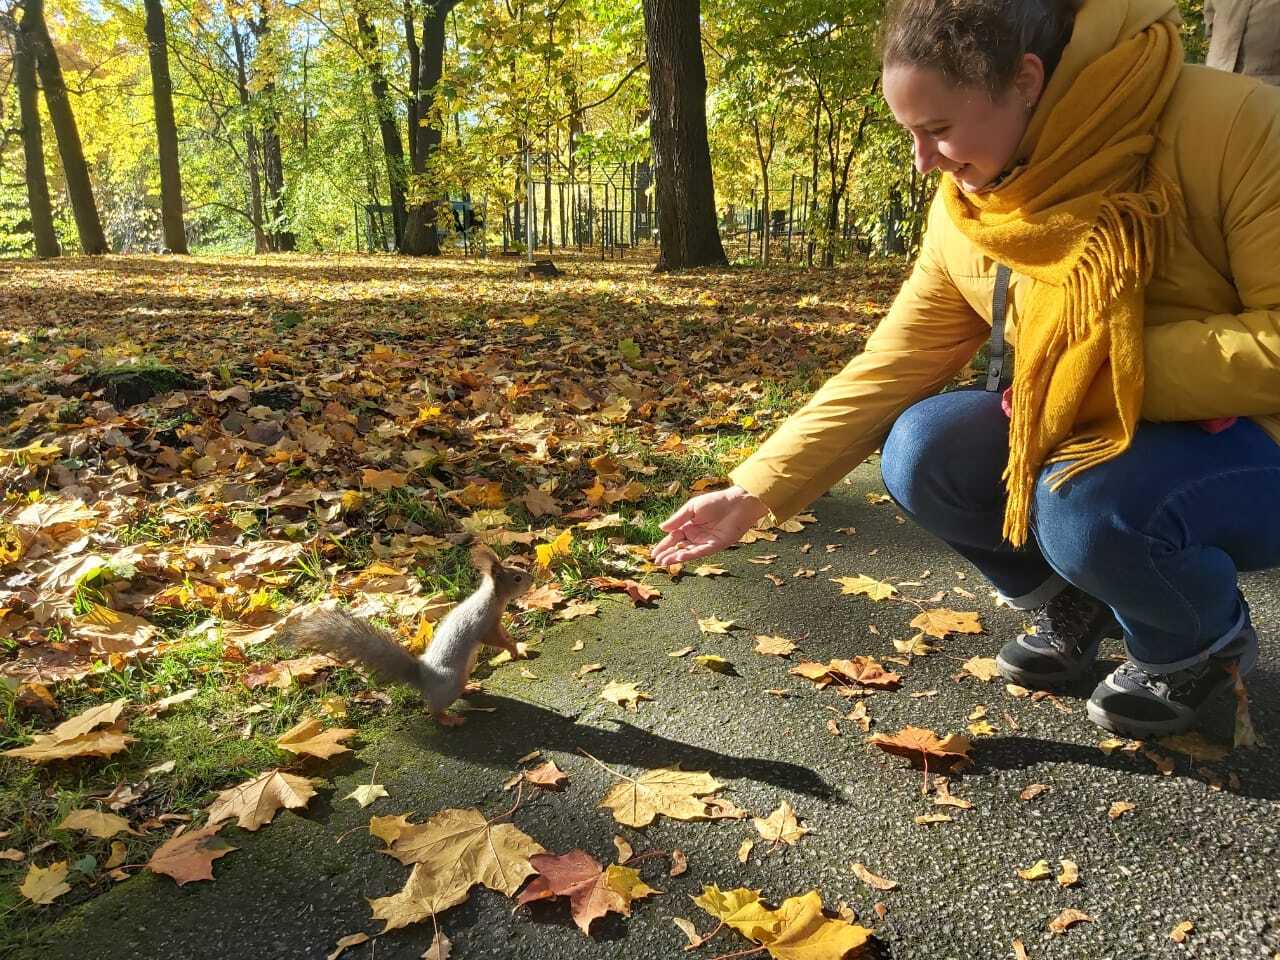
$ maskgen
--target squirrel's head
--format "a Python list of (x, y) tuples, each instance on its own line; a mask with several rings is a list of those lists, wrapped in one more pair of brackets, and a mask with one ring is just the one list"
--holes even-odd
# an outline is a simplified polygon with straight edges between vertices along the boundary
[(533, 575), (528, 571), (512, 565), (503, 565), (489, 545), (477, 543), (471, 548), (470, 555), (480, 576), (493, 579), (499, 592), (509, 600), (528, 592), (533, 583)]

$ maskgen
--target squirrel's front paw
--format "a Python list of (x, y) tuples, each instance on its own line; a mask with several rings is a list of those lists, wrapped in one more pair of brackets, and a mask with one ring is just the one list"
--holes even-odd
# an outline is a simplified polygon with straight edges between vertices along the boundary
[(447, 727), (455, 727), (460, 726), (466, 722), (466, 718), (462, 716), (445, 712), (433, 714), (434, 719), (442, 726)]

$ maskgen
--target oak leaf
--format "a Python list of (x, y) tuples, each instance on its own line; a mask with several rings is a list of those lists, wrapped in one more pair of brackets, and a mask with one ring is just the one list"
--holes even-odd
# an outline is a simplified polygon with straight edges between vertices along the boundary
[(241, 828), (254, 831), (270, 821), (281, 808), (304, 808), (315, 793), (315, 789), (310, 779), (283, 772), (278, 769), (271, 769), (245, 782), (222, 791), (210, 806), (208, 824), (212, 825), (234, 817)]
[(439, 812), (422, 824), (410, 824), (401, 830), (385, 851), (403, 863), (414, 865), (406, 886), (399, 893), (370, 901), (374, 918), (386, 922), (384, 932), (417, 922), (465, 901), (472, 887), (478, 883), (510, 897), (534, 870), (530, 863), (531, 855), (545, 853), (543, 847), (512, 824), (487, 822), (479, 810), (450, 808)]
[(147, 863), (147, 868), (153, 872), (169, 876), (180, 885), (199, 880), (213, 880), (212, 861), (237, 849), (216, 835), (222, 828), (222, 824), (218, 823), (180, 833), (172, 837), (156, 849)]
[(312, 717), (305, 717), (276, 740), (276, 746), (294, 754), (314, 756), (326, 759), (345, 752), (351, 752), (351, 748), (338, 742), (351, 736), (357, 732), (354, 728), (325, 728), (322, 721)]

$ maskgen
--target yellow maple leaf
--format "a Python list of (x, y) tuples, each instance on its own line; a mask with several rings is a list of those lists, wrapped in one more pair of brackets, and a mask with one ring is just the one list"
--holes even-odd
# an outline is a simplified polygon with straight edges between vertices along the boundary
[(962, 675), (967, 674), (985, 682), (991, 682), (1000, 676), (995, 658), (975, 656), (966, 661), (962, 666)]
[(355, 734), (356, 730), (352, 728), (325, 728), (321, 720), (311, 717), (305, 717), (276, 740), (277, 746), (291, 753), (326, 758), (346, 752), (351, 752), (351, 748), (338, 742)]
[(910, 625), (928, 635), (942, 640), (950, 633), (964, 633), (968, 634), (981, 633), (983, 629), (976, 612), (958, 612), (944, 608), (935, 608), (921, 613), (912, 620)]
[(734, 626), (735, 621), (729, 620), (720, 620), (714, 616), (709, 617), (696, 620), (701, 632), (709, 634), (727, 634), (730, 627)]
[(685, 771), (669, 768), (660, 768), (643, 772), (639, 777), (616, 784), (607, 792), (597, 806), (612, 809), (616, 822), (636, 828), (650, 825), (659, 814), (682, 820), (717, 819), (715, 809), (710, 807), (705, 797), (718, 791), (723, 786), (706, 771)]
[(70, 891), (70, 886), (64, 881), (70, 869), (67, 861), (59, 861), (44, 869), (31, 864), (23, 882), (18, 889), (23, 896), (34, 903), (42, 905), (52, 903), (54, 899)]
[(452, 809), (441, 810), (421, 825), (410, 824), (398, 834), (386, 852), (403, 863), (414, 865), (406, 886), (399, 893), (370, 901), (374, 918), (385, 921), (384, 932), (417, 922), (464, 901), (477, 882), (510, 897), (534, 870), (529, 861), (530, 856), (546, 852), (543, 847), (510, 823), (490, 824), (478, 809)]
[(760, 899), (758, 891), (742, 889), (724, 892), (712, 885), (705, 887), (702, 895), (693, 899), (696, 904), (751, 940), (762, 945), (775, 960), (835, 960), (864, 945), (872, 935), (872, 931), (857, 924), (827, 918), (823, 913), (821, 898), (817, 891), (786, 899), (777, 910), (769, 909)]
[(800, 824), (793, 807), (784, 799), (778, 808), (766, 818), (753, 817), (753, 825), (757, 831), (765, 840), (792, 845), (798, 842), (811, 829)]
[(631, 710), (637, 709), (638, 702), (643, 699), (652, 700), (653, 698), (649, 693), (639, 690), (635, 682), (609, 681), (600, 693), (599, 697)]
[(221, 791), (208, 810), (210, 816), (206, 824), (210, 826), (234, 817), (241, 828), (254, 831), (270, 821), (281, 808), (304, 808), (315, 793), (315, 789), (310, 779), (282, 772), (278, 769), (270, 769), (246, 782)]
[(875, 601), (882, 601), (897, 595), (897, 590), (892, 584), (863, 575), (852, 577), (829, 578), (834, 582), (841, 585), (841, 595), (852, 595), (859, 594), (864, 595)]
[(536, 561), (536, 567), (547, 570), (556, 560), (571, 558), (571, 547), (574, 541), (571, 529), (566, 528), (552, 542), (536, 545), (535, 549)]
[(120, 816), (93, 809), (78, 809), (69, 812), (58, 825), (59, 829), (72, 830), (79, 830), (102, 839), (108, 839), (121, 832), (134, 832), (131, 828), (128, 820)]

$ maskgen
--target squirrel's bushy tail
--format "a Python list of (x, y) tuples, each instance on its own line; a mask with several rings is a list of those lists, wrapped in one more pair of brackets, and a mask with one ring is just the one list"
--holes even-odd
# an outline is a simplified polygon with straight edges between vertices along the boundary
[(288, 632), (288, 640), (294, 644), (334, 655), (339, 658), (355, 660), (371, 669), (385, 681), (405, 684), (424, 692), (426, 687), (425, 666), (396, 641), (390, 634), (361, 619), (339, 610), (319, 610), (292, 626)]

